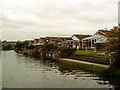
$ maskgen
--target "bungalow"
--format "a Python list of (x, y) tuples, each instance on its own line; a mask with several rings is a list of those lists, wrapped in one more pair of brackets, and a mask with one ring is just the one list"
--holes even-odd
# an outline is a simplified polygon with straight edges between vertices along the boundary
[(71, 44), (72, 38), (70, 37), (60, 37), (60, 40), (59, 45), (63, 48), (71, 48)]
[(67, 39), (68, 40), (63, 40), (62, 43), (62, 47), (65, 48), (74, 49), (78, 49), (82, 47), (82, 41), (80, 41), (84, 38), (91, 36), (92, 35), (86, 35), (78, 34), (74, 34), (72, 37)]
[(95, 44), (102, 44), (106, 42), (107, 42), (109, 35), (110, 31), (106, 30), (100, 30), (98, 31), (93, 35), (90, 37), (89, 37), (82, 39), (82, 48), (94, 49), (95, 48)]
[(53, 43), (61, 44), (61, 42), (69, 40), (71, 40), (71, 38), (69, 37), (46, 37), (46, 41), (47, 43), (51, 43), (55, 44)]
[(71, 38), (69, 37), (41, 37), (38, 39), (34, 39), (33, 42), (29, 40), (29, 43), (27, 40), (28, 43), (36, 46), (41, 46), (42, 44), (42, 46), (46, 44), (56, 44), (61, 45), (61, 42), (69, 40), (71, 40)]
[(46, 41), (45, 39), (46, 43), (53, 43), (53, 44), (57, 42), (59, 39), (59, 37), (46, 37)]
[(68, 47), (67, 43), (66, 45), (67, 41), (72, 40), (71, 37), (46, 37), (45, 42), (45, 43), (52, 44), (50, 43), (55, 44), (56, 44), (60, 47), (64, 48)]
[(82, 48), (82, 39), (87, 38), (85, 37), (90, 37), (92, 35), (85, 35), (79, 34), (75, 34), (71, 37), (72, 39), (71, 44), (72, 48), (76, 48), (77, 49)]

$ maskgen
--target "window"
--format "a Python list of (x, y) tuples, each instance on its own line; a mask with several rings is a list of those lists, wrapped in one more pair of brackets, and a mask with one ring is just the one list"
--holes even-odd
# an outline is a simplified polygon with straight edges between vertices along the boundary
[(92, 47), (94, 47), (94, 40), (92, 40)]

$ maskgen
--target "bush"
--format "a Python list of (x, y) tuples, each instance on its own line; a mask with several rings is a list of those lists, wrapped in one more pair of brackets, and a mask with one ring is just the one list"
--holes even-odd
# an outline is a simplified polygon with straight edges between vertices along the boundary
[(34, 49), (36, 47), (32, 45), (31, 45), (26, 48), (28, 49)]
[(9, 45), (2, 46), (2, 50), (13, 50), (13, 46), (11, 44), (7, 44)]
[(33, 55), (39, 55), (41, 53), (37, 50), (40, 48), (36, 48), (30, 53)]
[(61, 52), (60, 57), (65, 58), (69, 56), (74, 54), (76, 50), (77, 49), (63, 49), (59, 51)]
[(111, 78), (120, 78), (120, 68), (113, 67), (115, 68), (110, 68), (105, 71), (103, 75), (103, 76)]
[(47, 44), (45, 47), (46, 50), (49, 51), (53, 49), (57, 49), (56, 50), (58, 49), (58, 45), (52, 44)]

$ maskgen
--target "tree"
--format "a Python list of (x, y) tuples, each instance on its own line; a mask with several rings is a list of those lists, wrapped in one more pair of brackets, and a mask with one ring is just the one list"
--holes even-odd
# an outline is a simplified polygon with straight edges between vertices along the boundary
[(45, 47), (47, 51), (49, 51), (54, 48), (54, 45), (52, 44), (47, 44)]
[(34, 49), (36, 47), (32, 45), (30, 45), (26, 48), (29, 49)]
[(109, 39), (107, 43), (105, 49), (110, 53), (108, 54), (112, 54), (112, 56), (113, 56), (115, 60), (110, 66), (107, 71), (104, 72), (104, 75), (107, 77), (120, 77), (120, 28), (116, 27), (113, 27), (110, 31), (109, 35)]
[(2, 50), (12, 50), (13, 48), (11, 44), (7, 44), (7, 45), (2, 46)]
[(115, 67), (120, 68), (120, 28), (113, 28), (117, 30), (116, 34), (115, 34), (117, 39), (113, 41), (116, 42), (114, 45), (115, 48), (114, 49), (116, 53), (115, 57), (115, 61), (112, 65), (111, 67)]
[(115, 67), (120, 68), (120, 29), (119, 28), (115, 26), (116, 27), (114, 27), (110, 30), (109, 37), (108, 41), (105, 48), (109, 53), (114, 52), (113, 55), (113, 56), (115, 59), (115, 60), (111, 66), (110, 68), (111, 68)]
[(56, 44), (46, 44), (45, 47), (47, 51), (49, 51), (53, 49), (58, 50), (58, 45)]
[(15, 48), (19, 49), (23, 48), (27, 48), (28, 47), (28, 43), (26, 42), (17, 42), (15, 46)]

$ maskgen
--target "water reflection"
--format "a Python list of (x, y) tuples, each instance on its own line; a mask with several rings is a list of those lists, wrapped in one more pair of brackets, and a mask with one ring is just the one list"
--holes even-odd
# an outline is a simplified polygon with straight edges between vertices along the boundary
[(25, 60), (23, 61), (27, 64), (32, 63), (34, 63), (34, 66), (30, 68), (39, 68), (39, 65), (43, 64), (44, 66), (43, 71), (42, 69), (43, 72), (42, 73), (50, 72), (51, 71), (55, 71), (55, 73), (58, 73), (57, 69), (58, 70), (60, 71), (60, 75), (64, 76), (65, 77), (69, 77), (67, 76), (73, 75), (74, 77), (74, 79), (78, 79), (82, 77), (82, 81), (83, 80), (87, 79), (87, 77), (92, 80), (95, 80), (97, 84), (102, 85), (109, 85), (109, 81), (105, 81), (99, 77), (95, 74), (88, 72), (79, 68), (71, 67), (72, 66), (67, 66), (62, 63), (62, 64), (56, 61), (48, 60), (43, 60), (41, 59), (40, 61), (39, 57), (25, 56)]
[[(5, 68), (3, 74), (3, 86), (6, 87), (12, 88), (15, 87), (36, 88), (73, 88), (108, 88), (112, 86), (110, 85), (116, 86), (114, 87), (119, 87), (119, 85), (114, 83), (112, 80), (102, 78), (97, 75), (85, 70), (78, 68), (69, 66), (59, 62), (51, 60), (43, 60), (38, 57), (37, 58), (32, 56), (25, 56), (18, 54), (13, 51), (8, 51), (10, 52), (3, 52), (3, 58), (5, 59), (3, 65), (4, 65), (3, 67)], [(7, 63), (11, 57), (12, 61), (9, 63)], [(117, 83), (119, 82), (118, 80)], [(6, 55), (7, 53), (7, 57)], [(12, 64), (12, 68), (11, 66)], [(5, 65), (6, 64), (8, 65)]]

